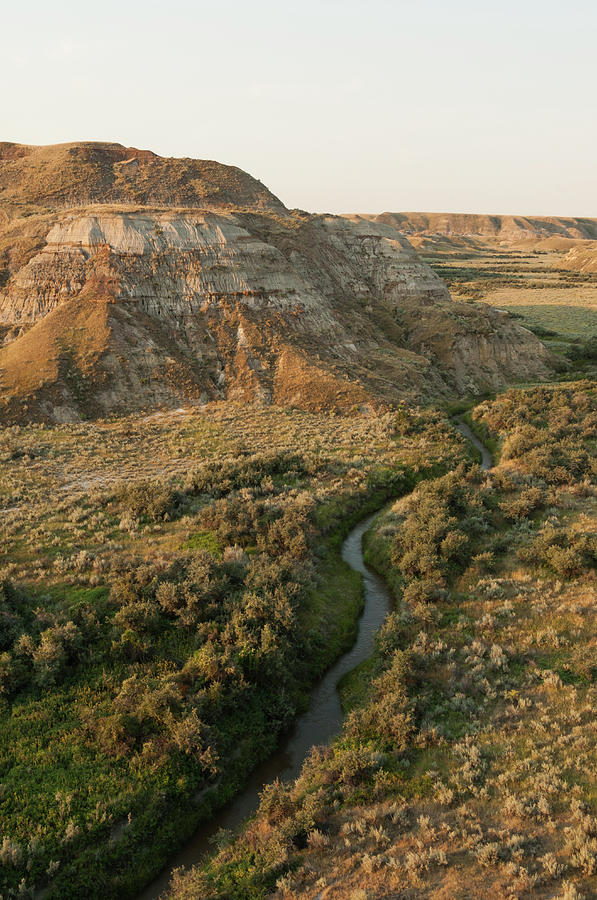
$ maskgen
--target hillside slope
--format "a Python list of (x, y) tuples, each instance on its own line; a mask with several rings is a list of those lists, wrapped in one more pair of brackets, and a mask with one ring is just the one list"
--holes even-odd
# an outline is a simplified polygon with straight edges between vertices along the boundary
[(576, 272), (585, 273), (597, 273), (597, 242), (585, 242), (577, 244), (569, 250), (562, 261), (562, 267)]

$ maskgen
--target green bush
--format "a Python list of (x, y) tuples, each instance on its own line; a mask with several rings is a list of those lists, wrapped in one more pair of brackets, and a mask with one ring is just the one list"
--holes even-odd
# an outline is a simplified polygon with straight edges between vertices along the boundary
[(138, 518), (146, 518), (154, 522), (162, 520), (167, 517), (172, 518), (180, 512), (184, 499), (181, 493), (158, 481), (150, 481), (146, 480), (124, 485), (117, 494), (116, 498), (122, 510)]
[(529, 545), (519, 548), (518, 556), (521, 561), (538, 566), (544, 566), (548, 568), (560, 577), (569, 578), (577, 577), (595, 568), (597, 561), (597, 534), (591, 534), (569, 533), (565, 528), (546, 525)]

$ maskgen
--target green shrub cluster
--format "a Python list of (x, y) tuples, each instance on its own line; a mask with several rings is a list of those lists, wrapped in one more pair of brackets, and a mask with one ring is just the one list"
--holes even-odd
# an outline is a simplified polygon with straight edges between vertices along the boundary
[[(18, 863), (0, 870), (0, 892), (11, 893), (25, 877), (28, 884), (50, 884), (50, 896), (67, 897), (73, 883), (85, 896), (128, 895), (161, 864), (192, 825), (229, 794), (247, 769), (274, 746), (277, 734), (289, 725), (313, 676), (348, 642), (360, 604), (360, 583), (345, 577), (338, 540), (355, 511), (409, 485), (405, 472), (386, 466), (344, 484), (342, 465), (284, 452), (241, 456), (195, 470), (179, 487), (162, 480), (132, 482), (106, 500), (107, 513), (117, 524), (119, 515), (160, 525), (146, 530), (164, 534), (163, 522), (187, 516), (175, 525), (183, 541), (164, 558), (147, 561), (119, 556), (112, 567), (102, 570), (102, 587), (84, 591), (68, 583), (52, 586), (50, 595), (22, 589), (6, 579), (0, 590), (0, 709), (4, 725), (0, 737), (0, 769), (10, 785), (24, 781), (16, 759), (25, 733), (40, 746), (37, 756), (45, 767), (50, 748), (60, 747), (61, 763), (47, 770), (39, 794), (25, 793), (6, 809), (6, 826), (19, 848)], [(345, 490), (315, 497), (312, 475), (328, 468)], [(342, 597), (327, 584), (323, 607), (317, 595), (318, 565), (325, 565), (327, 578), (341, 571)], [(65, 783), (76, 783), (69, 818), (64, 818), (53, 800)], [(25, 850), (32, 835), (40, 842), (34, 855)], [(126, 823), (114, 838), (120, 817)]]
[(546, 386), (508, 391), (492, 402), (484, 403), (475, 409), (474, 416), (502, 439), (502, 460), (516, 462), (527, 473), (553, 485), (573, 484), (583, 479), (595, 480), (597, 465), (595, 442), (597, 438), (597, 388), (593, 382), (585, 381), (567, 385)]
[(420, 602), (433, 598), (455, 572), (460, 570), (469, 562), (479, 537), (491, 529), (491, 514), (495, 506), (495, 497), (491, 490), (480, 486), (484, 474), (476, 466), (468, 470), (461, 466), (451, 473), (423, 484), (418, 489), (415, 502), (395, 535), (391, 552), (391, 563), (401, 574), (406, 584), (407, 600)]
[(529, 543), (518, 550), (518, 557), (522, 562), (536, 566), (545, 566), (559, 576), (565, 578), (576, 578), (589, 571), (594, 570), (597, 564), (597, 533), (572, 533), (565, 528), (547, 523)]
[(244, 488), (259, 488), (266, 478), (287, 482), (304, 478), (308, 474), (313, 474), (316, 469), (298, 454), (287, 452), (243, 454), (232, 460), (228, 459), (210, 462), (192, 471), (185, 479), (185, 489), (187, 493), (194, 495), (206, 494), (213, 498), (222, 497), (234, 491)]
[(183, 502), (183, 497), (180, 492), (159, 481), (143, 480), (124, 485), (116, 494), (116, 499), (121, 509), (138, 518), (143, 518), (155, 522), (160, 521), (167, 517), (171, 518), (181, 509)]
[(0, 696), (9, 699), (27, 688), (37, 694), (72, 677), (74, 668), (82, 661), (89, 659), (89, 648), (97, 640), (100, 623), (97, 617), (97, 611), (91, 604), (79, 604), (76, 609), (60, 608), (53, 610), (42, 609), (24, 592), (6, 579), (0, 586), (0, 618), (4, 627), (0, 630)]

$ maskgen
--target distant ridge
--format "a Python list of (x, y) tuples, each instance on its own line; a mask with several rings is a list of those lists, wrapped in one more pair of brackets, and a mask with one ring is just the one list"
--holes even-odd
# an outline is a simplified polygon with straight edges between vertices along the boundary
[(597, 218), (567, 217), (540, 217), (536, 216), (442, 213), (400, 212), (386, 212), (379, 214), (358, 216), (382, 224), (390, 225), (407, 234), (426, 236), (436, 236), (478, 238), (509, 242), (517, 240), (560, 237), (578, 240), (597, 240)]

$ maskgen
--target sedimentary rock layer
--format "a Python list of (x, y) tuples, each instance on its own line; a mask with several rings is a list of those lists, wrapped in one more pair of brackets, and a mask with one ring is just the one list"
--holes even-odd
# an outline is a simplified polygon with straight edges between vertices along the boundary
[[(10, 420), (39, 417), (58, 420), (215, 399), (343, 409), (394, 403), (400, 399), (494, 390), (517, 378), (537, 378), (549, 372), (550, 358), (542, 343), (498, 310), (453, 303), (445, 286), (392, 223), (290, 212), (251, 176), (198, 161), (165, 160), (115, 145), (85, 145), (43, 148), (0, 145), (0, 193), (43, 206), (41, 213), (18, 218), (14, 206), (4, 201), (5, 220), (0, 235), (0, 410)], [(106, 203), (68, 208), (69, 196), (114, 198), (122, 188), (119, 164), (131, 165), (129, 184), (146, 185), (146, 196), (159, 197), (167, 185), (187, 183), (190, 172), (204, 172), (203, 195), (223, 201), (209, 204), (178, 208), (146, 202), (134, 207)], [(56, 154), (69, 165), (49, 199), (47, 167)], [(7, 166), (19, 166), (20, 187), (6, 178)]]

